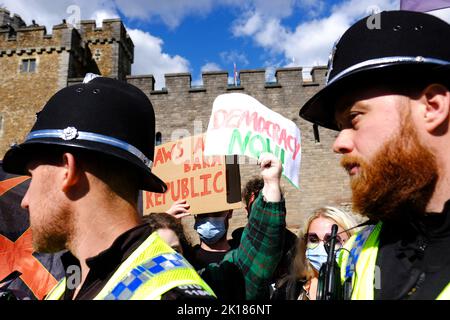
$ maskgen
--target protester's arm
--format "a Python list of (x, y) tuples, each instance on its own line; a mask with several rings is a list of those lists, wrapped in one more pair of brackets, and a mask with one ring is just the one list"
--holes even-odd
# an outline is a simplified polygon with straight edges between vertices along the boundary
[(280, 161), (270, 154), (266, 154), (260, 157), (261, 174), (264, 180), (264, 187), (253, 204), (248, 223), (244, 230), (240, 246), (236, 249), (231, 251), (225, 256), (224, 261), (228, 261), (237, 265), (242, 272), (245, 279), (246, 291), (246, 299), (263, 299), (268, 298), (269, 281), (275, 270), (281, 257), (284, 240), (286, 210), (280, 187), (281, 171), (282, 170)]

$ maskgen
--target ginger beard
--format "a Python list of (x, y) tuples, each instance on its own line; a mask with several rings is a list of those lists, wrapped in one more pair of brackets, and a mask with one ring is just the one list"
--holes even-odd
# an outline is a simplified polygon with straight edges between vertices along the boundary
[(423, 213), (433, 193), (438, 176), (438, 168), (435, 158), (431, 152), (420, 142), (409, 113), (402, 120), (400, 131), (384, 144), (369, 163), (358, 157), (344, 155), (341, 160), (341, 165), (345, 167), (349, 165), (356, 164), (360, 166), (359, 173), (351, 178), (352, 200), (354, 210), (374, 221), (397, 219), (405, 215)]

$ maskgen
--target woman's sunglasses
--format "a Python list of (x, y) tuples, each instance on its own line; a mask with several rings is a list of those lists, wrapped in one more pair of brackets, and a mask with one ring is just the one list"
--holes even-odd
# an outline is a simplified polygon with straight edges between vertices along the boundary
[[(329, 243), (331, 239), (331, 235), (330, 233), (326, 233), (323, 239), (320, 239), (316, 233), (307, 233), (305, 236), (306, 245), (307, 249), (314, 249), (318, 246), (321, 241), (325, 243), (323, 244), (327, 244)], [(338, 249), (342, 247), (343, 243), (343, 242), (342, 238), (338, 235), (336, 235), (336, 240), (335, 249)]]

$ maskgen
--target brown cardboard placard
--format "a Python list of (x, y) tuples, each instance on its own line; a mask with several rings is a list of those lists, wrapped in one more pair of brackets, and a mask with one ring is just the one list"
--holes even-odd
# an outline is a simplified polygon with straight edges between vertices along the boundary
[(148, 192), (143, 192), (143, 209), (144, 215), (156, 212), (164, 212), (169, 209), (174, 201), (185, 199), (190, 206), (189, 212), (196, 214), (208, 213), (241, 208), (243, 206), (240, 197), (240, 173), (236, 157), (228, 157), (227, 162), (225, 156), (211, 156), (207, 157), (203, 156), (204, 144), (204, 134), (203, 134), (166, 143), (155, 148), (155, 154), (152, 172), (167, 184), (168, 190), (163, 194)]

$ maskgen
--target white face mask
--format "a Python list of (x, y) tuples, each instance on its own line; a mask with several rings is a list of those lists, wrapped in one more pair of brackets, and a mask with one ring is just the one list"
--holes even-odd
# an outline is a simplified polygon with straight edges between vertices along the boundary
[[(318, 271), (319, 271), (322, 264), (326, 263), (328, 258), (328, 254), (323, 243), (321, 242), (313, 249), (307, 248), (306, 251), (306, 257), (314, 268)], [(339, 255), (341, 251), (337, 248), (334, 252), (336, 261), (338, 261)]]
[(323, 243), (321, 242), (313, 249), (308, 248), (306, 251), (306, 257), (314, 268), (318, 271), (319, 271), (322, 264), (327, 262), (328, 256), (328, 255), (325, 248)]

